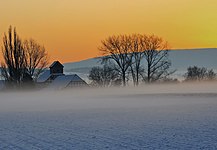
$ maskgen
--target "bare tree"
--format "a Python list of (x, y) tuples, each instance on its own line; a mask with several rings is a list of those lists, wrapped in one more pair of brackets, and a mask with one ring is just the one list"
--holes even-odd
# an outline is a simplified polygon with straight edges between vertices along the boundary
[(2, 71), (2, 75), (8, 83), (9, 83), (14, 86), (19, 85), (22, 83), (32, 82), (33, 81), (33, 77), (35, 77), (45, 68), (48, 63), (47, 54), (44, 47), (38, 44), (38, 43), (31, 39), (24, 42), (23, 43), (17, 34), (15, 27), (13, 30), (11, 26), (10, 26), (8, 31), (8, 35), (4, 34), (3, 40), (2, 55), (3, 53), (4, 62), (1, 63)]
[(108, 66), (109, 65), (105, 65), (102, 67), (93, 67), (90, 72), (89, 75), (89, 79), (93, 82), (91, 83), (95, 86), (99, 86), (106, 87), (116, 84), (114, 83), (119, 80), (119, 75), (117, 71), (113, 68)]
[(216, 79), (216, 74), (212, 69), (208, 70), (208, 69), (204, 67), (199, 67), (195, 66), (191, 67), (191, 66), (187, 68), (187, 71), (185, 75), (184, 74), (185, 78), (185, 81), (197, 81), (212, 80)]
[(117, 68), (116, 68), (120, 73), (122, 77), (123, 85), (124, 86), (126, 86), (126, 77), (127, 71), (130, 66), (132, 62), (132, 55), (130, 55), (131, 42), (129, 41), (131, 40), (129, 36), (125, 35), (120, 35), (116, 36), (111, 36), (101, 42), (102, 44), (102, 46), (98, 49), (103, 53), (101, 54), (105, 55), (102, 62), (107, 62), (105, 61), (111, 60), (117, 64)]
[(132, 76), (134, 84), (134, 85), (138, 86), (139, 84), (139, 78), (142, 71), (143, 70), (141, 66), (141, 62), (144, 56), (143, 49), (143, 36), (139, 34), (134, 34), (130, 36), (131, 38), (131, 50), (130, 52), (132, 56), (132, 61), (130, 67), (130, 69)]
[(145, 73), (144, 80), (149, 83), (152, 82), (153, 82), (165, 77), (174, 72), (175, 71), (169, 71), (171, 64), (170, 60), (168, 59), (169, 53), (168, 45), (166, 41), (159, 37), (154, 35), (143, 35), (143, 39), (142, 44), (144, 56), (146, 63)]
[(207, 80), (211, 80), (209, 81), (214, 80), (215, 80), (217, 76), (217, 74), (212, 70), (214, 69), (209, 69), (211, 70), (207, 70), (206, 76)]
[(101, 75), (102, 69), (101, 67), (94, 67), (90, 70), (89, 74), (88, 78), (90, 78), (88, 79), (92, 81), (92, 83), (91, 84), (95, 86), (101, 86), (103, 83)]
[(6, 81), (7, 81), (13, 84), (14, 85), (19, 85), (22, 81), (26, 70), (25, 65), (25, 52), (23, 47), (22, 42), (18, 35), (17, 36), (16, 28), (12, 29), (12, 27), (10, 26), (8, 31), (8, 35), (4, 34), (3, 41), (2, 53), (3, 53), (4, 62), (2, 62), (2, 74)]
[(45, 46), (42, 46), (34, 40), (32, 39), (28, 39), (30, 40), (25, 40), (24, 42), (25, 56), (25, 60), (27, 72), (31, 77), (36, 78), (37, 78), (39, 74), (43, 71), (48, 64), (48, 55), (44, 47)]

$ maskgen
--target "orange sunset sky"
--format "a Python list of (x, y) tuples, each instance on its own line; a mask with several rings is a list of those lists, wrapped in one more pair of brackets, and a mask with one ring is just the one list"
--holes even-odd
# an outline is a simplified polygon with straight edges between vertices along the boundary
[(106, 38), (107, 36), (115, 34), (146, 33), (159, 35), (169, 42), (170, 46), (174, 49), (185, 48), (206, 48), (217, 47), (217, 0), (0, 0), (0, 44), (2, 47), (2, 39), (4, 32), (7, 32), (9, 25), (16, 26), (18, 34), (23, 38), (33, 38), (45, 46), (50, 56), (50, 61), (59, 60), (62, 62), (67, 62), (76, 61), (92, 57), (101, 56), (97, 48), (100, 44), (100, 41)]

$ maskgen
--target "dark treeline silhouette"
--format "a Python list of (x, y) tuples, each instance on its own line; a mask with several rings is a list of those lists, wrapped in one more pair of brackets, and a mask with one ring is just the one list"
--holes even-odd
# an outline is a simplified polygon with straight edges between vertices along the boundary
[(18, 35), (16, 31), (16, 28), (12, 28), (12, 26), (10, 26), (7, 35), (5, 32), (3, 39), (3, 43), (2, 52), (4, 61), (1, 62), (1, 71), (2, 75), (5, 80), (6, 86), (12, 88), (19, 88), (19, 87), (23, 88), (24, 85), (33, 85), (34, 81), (47, 65), (48, 63), (48, 55), (46, 51), (45, 52), (45, 48), (32, 39), (27, 40), (23, 41), (22, 40)]
[(184, 76), (185, 77), (185, 81), (208, 81), (215, 80), (216, 78), (216, 73), (212, 70), (214, 69), (208, 69), (204, 67), (191, 66), (187, 68), (187, 71)]
[[(171, 70), (171, 62), (169, 59), (169, 54), (170, 50), (167, 42), (160, 37), (155, 35), (137, 34), (133, 34), (129, 35), (122, 35), (110, 36), (101, 42), (99, 49), (103, 56), (100, 58), (102, 63), (110, 67), (110, 70), (115, 70), (117, 79), (119, 79), (119, 83), (121, 82), (123, 86), (127, 86), (127, 81), (131, 80), (133, 82), (134, 86), (138, 86), (141, 82), (150, 83), (178, 83), (179, 81), (178, 79), (170, 77), (176, 70)], [(192, 67), (190, 66), (184, 76), (185, 77), (184, 81), (205, 81), (216, 80), (216, 74), (212, 69), (202, 68), (195, 66)], [(95, 86), (112, 86), (113, 79), (107, 77), (102, 73), (98, 72), (108, 72), (103, 68), (94, 68), (90, 72), (89, 78)], [(98, 74), (95, 73), (97, 69)], [(120, 83), (116, 85), (121, 85)]]
[(138, 86), (140, 81), (145, 81), (143, 82), (151, 83), (156, 82), (162, 79), (163, 80), (175, 71), (170, 71), (171, 62), (168, 57), (169, 55), (169, 50), (167, 42), (161, 38), (155, 35), (131, 34), (133, 35), (124, 35), (110, 36), (101, 42), (101, 46), (99, 47), (99, 51), (103, 54), (102, 61), (103, 64), (107, 64), (112, 63), (111, 67), (119, 73), (123, 86), (126, 86), (127, 81), (131, 78), (135, 86)]
[(107, 65), (103, 65), (103, 67), (93, 67), (90, 72), (88, 77), (92, 82), (92, 86), (108, 87), (109, 86), (117, 86), (121, 84), (121, 81), (120, 76), (117, 70), (114, 69), (114, 68)]

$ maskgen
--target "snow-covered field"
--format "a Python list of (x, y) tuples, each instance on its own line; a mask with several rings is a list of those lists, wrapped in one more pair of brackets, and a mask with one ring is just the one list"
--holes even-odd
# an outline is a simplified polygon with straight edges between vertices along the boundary
[(41, 150), (71, 149), (80, 150), (100, 150), (104, 149), (115, 150), (127, 149), (131, 150), (150, 149), (217, 149), (217, 83), (212, 84), (182, 85), (160, 85), (148, 86), (137, 88), (105, 89), (86, 89), (62, 91), (61, 92), (53, 91), (17, 93), (0, 93), (0, 150), (4, 149), (15, 150), (23, 149), (28, 150), (34, 149)]

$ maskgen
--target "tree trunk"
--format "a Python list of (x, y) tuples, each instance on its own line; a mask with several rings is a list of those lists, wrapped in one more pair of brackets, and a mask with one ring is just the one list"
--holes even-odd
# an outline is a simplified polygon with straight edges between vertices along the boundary
[(122, 71), (122, 76), (123, 84), (124, 88), (126, 85), (126, 76), (125, 71)]
[(150, 78), (151, 70), (151, 66), (148, 62), (148, 67), (147, 78), (147, 82), (150, 83), (150, 80), (151, 76)]
[(136, 86), (140, 85), (139, 84), (139, 70), (137, 68), (136, 73)]
[(136, 86), (136, 76), (134, 71), (132, 65), (130, 67), (133, 81), (134, 86)]

